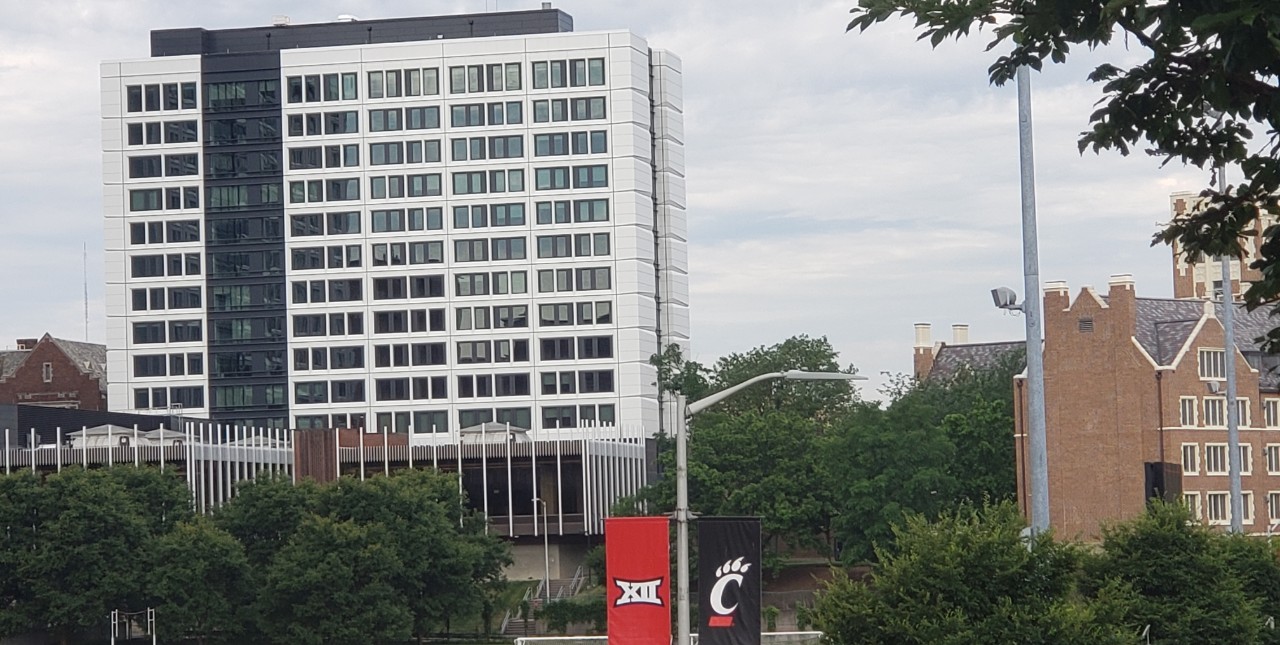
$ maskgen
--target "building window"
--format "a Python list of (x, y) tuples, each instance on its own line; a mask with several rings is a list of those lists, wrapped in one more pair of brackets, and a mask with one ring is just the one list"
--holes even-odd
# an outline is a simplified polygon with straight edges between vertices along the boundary
[(1209, 427), (1225, 427), (1226, 423), (1225, 406), (1225, 398), (1205, 398), (1203, 402), (1204, 406), (1204, 426)]
[(1202, 379), (1209, 379), (1218, 380), (1225, 379), (1225, 351), (1221, 349), (1200, 349), (1198, 353), (1199, 363), (1199, 377)]
[(45, 383), (51, 383), (53, 380), (53, 362), (44, 362), (42, 365), (42, 381)]
[(1275, 523), (1280, 520), (1280, 492), (1271, 491), (1267, 495), (1267, 504), (1269, 520), (1271, 523)]
[(1236, 401), (1238, 427), (1247, 427), (1251, 425), (1251, 417), (1250, 412), (1249, 399), (1245, 398), (1237, 398)]
[(1249, 491), (1243, 491), (1241, 495), (1242, 498), (1243, 514), (1242, 524), (1254, 524), (1253, 494)]
[(1263, 402), (1264, 423), (1266, 427), (1271, 428), (1280, 426), (1280, 399), (1268, 399)]
[(1227, 444), (1207, 444), (1205, 447), (1205, 473), (1212, 475), (1220, 475), (1227, 474), (1228, 470)]
[(1184, 504), (1192, 518), (1199, 520), (1201, 519), (1200, 497), (1199, 493), (1191, 492), (1193, 493), (1184, 493), (1183, 498)]
[(1184, 427), (1196, 427), (1198, 402), (1197, 397), (1180, 397), (1179, 403), (1180, 405), (1180, 424)]
[(1182, 467), (1184, 475), (1197, 475), (1199, 470), (1198, 444), (1188, 443), (1182, 444)]
[(1250, 475), (1252, 471), (1252, 446), (1248, 444), (1239, 445), (1240, 471), (1242, 475)]
[(1268, 474), (1275, 475), (1280, 473), (1280, 444), (1268, 444), (1265, 448), (1265, 452)]
[(1212, 492), (1207, 494), (1206, 505), (1206, 518), (1209, 524), (1221, 525), (1229, 522), (1229, 514), (1228, 493), (1224, 492)]
[(542, 408), (542, 429), (563, 428), (570, 428), (577, 427), (577, 410), (575, 406), (546, 406)]

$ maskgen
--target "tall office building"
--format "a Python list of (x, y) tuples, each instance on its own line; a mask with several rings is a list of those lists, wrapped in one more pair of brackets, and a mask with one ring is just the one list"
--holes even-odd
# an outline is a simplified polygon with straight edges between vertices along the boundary
[(687, 345), (689, 332), (680, 61), (627, 31), (572, 33), (572, 17), (545, 4), (541, 10), (381, 20), (342, 17), (336, 22), (220, 30), (194, 28), (152, 31), (150, 58), (102, 64), (102, 103), (109, 399), (114, 410), (136, 412), (182, 406), (184, 414), (258, 426), (390, 428), (394, 432), (442, 432), (492, 421), (525, 428), (560, 428), (599, 424), (641, 424), (656, 432), (662, 412), (650, 357), (668, 344)]

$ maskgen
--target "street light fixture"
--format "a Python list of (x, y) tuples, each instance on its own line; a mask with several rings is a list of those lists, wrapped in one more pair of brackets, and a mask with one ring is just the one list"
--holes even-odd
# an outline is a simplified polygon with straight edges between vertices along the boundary
[(534, 522), (536, 531), (537, 516), (536, 515), (538, 505), (541, 504), (542, 508), (544, 548), (544, 595), (545, 597), (544, 606), (549, 605), (551, 600), (550, 593), (549, 554), (549, 546), (547, 526), (548, 516), (546, 501), (539, 497), (535, 497), (533, 500), (535, 504), (534, 508), (535, 512)]
[(677, 645), (691, 645), (689, 586), (689, 524), (690, 518), (688, 492), (688, 464), (687, 441), (689, 418), (698, 413), (757, 383), (775, 379), (817, 381), (851, 381), (866, 380), (866, 377), (854, 374), (835, 372), (813, 372), (802, 370), (789, 370), (759, 375), (691, 403), (685, 404), (683, 395), (677, 398), (683, 410), (676, 433), (676, 471), (677, 494), (675, 514), (677, 529)]
[[(1008, 287), (1000, 287), (990, 290), (996, 307), (1005, 310), (1022, 312), (1026, 319), (1026, 355), (1028, 378), (1028, 429), (1030, 484), (1030, 516), (1032, 533), (1037, 534), (1049, 530), (1049, 509), (1046, 422), (1044, 395), (1043, 351), (1040, 323), (1040, 306), (1037, 283), (1035, 287), (1036, 295), (1019, 304), (1016, 293)], [(1036, 246), (1033, 238), (1029, 241), (1023, 240), (1032, 247)], [(1035, 278), (1038, 282), (1038, 267)], [(1034, 256), (1034, 247), (1030, 253)]]

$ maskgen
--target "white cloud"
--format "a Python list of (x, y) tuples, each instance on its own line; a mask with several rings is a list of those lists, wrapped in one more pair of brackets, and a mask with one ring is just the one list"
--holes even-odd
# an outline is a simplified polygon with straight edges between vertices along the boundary
[[(693, 343), (702, 360), (802, 333), (825, 335), (865, 373), (909, 371), (913, 322), (971, 322), (975, 341), (1019, 337), (1022, 322), (993, 311), (986, 291), (999, 283), (1021, 288), (1017, 128), (1014, 89), (987, 86), (985, 35), (931, 49), (901, 20), (861, 33), (844, 33), (853, 1), (642, 2), (562, 0), (555, 5), (574, 15), (577, 31), (628, 27), (684, 61)], [(90, 242), (94, 337), (101, 339), (101, 235), (98, 62), (148, 55), (148, 29), (193, 26), (220, 28), (267, 24), (273, 14), (289, 14), (295, 23), (329, 20), (342, 12), (373, 18), (452, 12), (535, 8), (537, 1), (280, 0), (269, 7), (236, 3), (60, 1), (26, 3), (0, 29), (0, 209), (6, 232), (0, 245), (0, 272), (13, 277), (0, 287), (7, 314), (0, 320), (0, 346), (48, 330), (74, 336), (82, 326), (81, 241)], [(1075, 142), (1100, 91), (1083, 79), (1096, 61), (1136, 56), (1112, 46), (1033, 76), (1042, 277), (1103, 285), (1108, 273), (1135, 273), (1141, 293), (1164, 296), (1169, 291), (1169, 252), (1146, 246), (1173, 190), (1198, 189), (1206, 177), (1199, 171), (1159, 167), (1153, 159), (1077, 153)]]

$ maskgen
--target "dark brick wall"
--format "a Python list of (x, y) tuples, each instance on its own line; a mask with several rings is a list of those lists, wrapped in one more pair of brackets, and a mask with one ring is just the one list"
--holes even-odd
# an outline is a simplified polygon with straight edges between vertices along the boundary
[[(101, 391), (99, 381), (88, 376), (64, 354), (52, 340), (46, 338), (38, 342), (26, 360), (11, 377), (0, 381), (0, 404), (48, 405), (93, 410), (107, 410), (106, 394)], [(43, 376), (43, 363), (52, 363), (52, 381), (45, 382)]]

